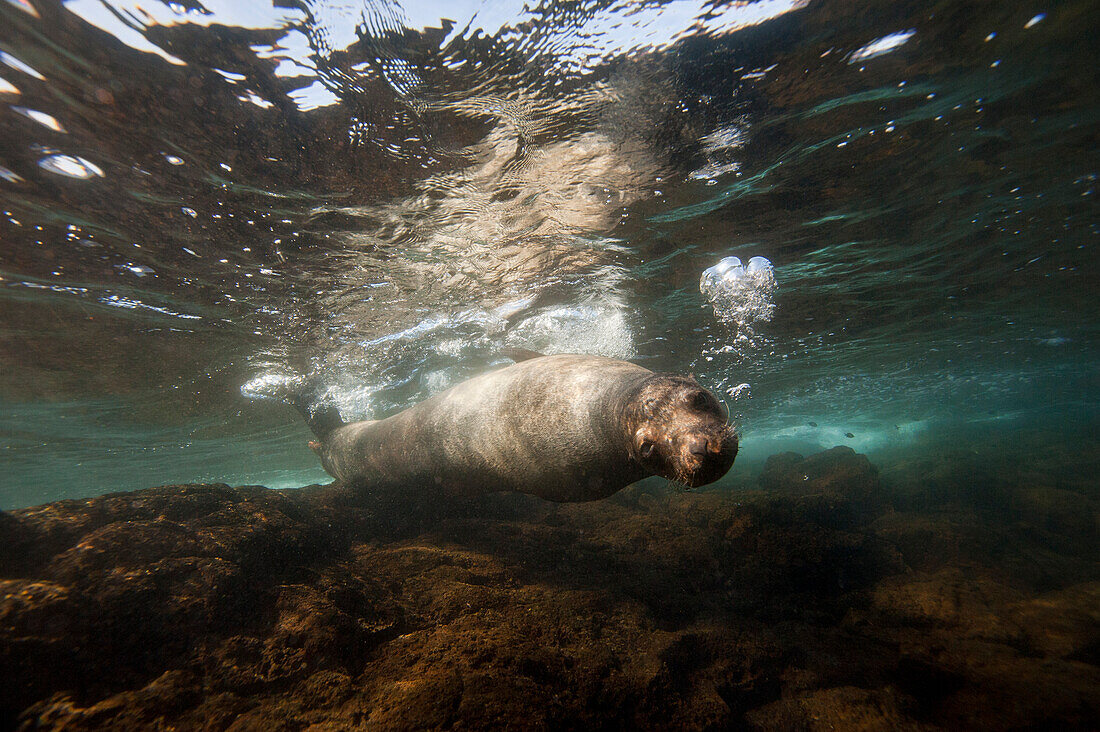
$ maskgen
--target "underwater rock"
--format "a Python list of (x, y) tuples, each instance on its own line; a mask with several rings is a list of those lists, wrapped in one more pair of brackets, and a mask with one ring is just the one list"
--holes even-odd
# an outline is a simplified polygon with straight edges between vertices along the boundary
[(903, 711), (913, 703), (892, 688), (873, 690), (847, 686), (814, 691), (791, 699), (781, 699), (750, 713), (747, 720), (757, 729), (858, 730), (926, 730), (932, 727), (914, 720)]
[[(559, 505), (513, 494), (450, 502), (418, 500), (414, 493), (366, 498), (327, 486), (282, 492), (255, 487), (177, 486), (51, 504), (0, 515), (0, 617), (0, 727), (33, 729), (205, 729), (519, 727), (556, 728), (944, 728), (1087, 723), (1099, 717), (1095, 557), (1069, 556), (1043, 563), (1047, 589), (1034, 585), (1026, 548), (1004, 565), (993, 537), (1011, 537), (1014, 524), (965, 529), (973, 515), (930, 516), (889, 510), (889, 493), (866, 458), (840, 447), (811, 457), (775, 455), (758, 484), (684, 493), (641, 484), (597, 504)], [(921, 536), (954, 525), (953, 544), (920, 553)], [(1057, 588), (1054, 577), (1078, 578)]]
[(968, 637), (1004, 643), (1016, 642), (1022, 635), (1024, 630), (1006, 612), (1010, 605), (1022, 600), (1024, 593), (999, 581), (989, 573), (950, 567), (935, 573), (918, 573), (897, 576), (884, 580), (874, 588), (872, 606), (880, 612), (891, 616), (895, 623), (910, 626), (951, 628)]
[(1100, 582), (1087, 582), (1018, 602), (1009, 611), (1012, 618), (1022, 630), (1027, 644), (1037, 655), (1085, 661), (1095, 666), (1100, 660)]
[(1100, 537), (1100, 501), (1078, 492), (1039, 484), (1020, 486), (1011, 491), (1007, 498), (1009, 510), (1018, 515), (1020, 519), (1034, 524), (1044, 529), (1095, 539)]
[(869, 494), (878, 487), (878, 471), (866, 457), (845, 446), (838, 446), (807, 458), (792, 452), (770, 456), (758, 481), (764, 489), (800, 492), (826, 492), (831, 490), (852, 494)]
[(783, 504), (824, 525), (840, 528), (865, 525), (885, 509), (880, 490), (878, 471), (866, 457), (845, 446), (838, 446), (806, 458), (792, 451), (771, 456), (766, 462), (758, 481), (762, 489), (781, 495)]

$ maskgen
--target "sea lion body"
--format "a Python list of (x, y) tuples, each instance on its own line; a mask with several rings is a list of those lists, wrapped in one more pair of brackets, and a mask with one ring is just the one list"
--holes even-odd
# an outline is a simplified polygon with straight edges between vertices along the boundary
[(434, 484), (450, 495), (470, 495), (500, 491), (519, 491), (554, 501), (583, 501), (601, 499), (644, 477), (657, 473), (692, 486), (714, 481), (729, 469), (737, 450), (737, 440), (718, 401), (692, 379), (657, 374), (629, 362), (596, 356), (556, 355), (533, 358), (470, 379), (384, 420), (348, 423), (331, 430), (314, 446), (326, 470), (341, 482), (370, 489)]

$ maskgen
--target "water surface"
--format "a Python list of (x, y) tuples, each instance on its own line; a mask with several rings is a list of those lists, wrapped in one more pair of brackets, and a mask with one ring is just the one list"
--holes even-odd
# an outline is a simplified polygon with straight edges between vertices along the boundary
[[(842, 443), (883, 459), (899, 450), (924, 453), (945, 442), (981, 450), (990, 435), (1036, 430), (1070, 439), (1096, 427), (1097, 68), (1088, 47), (1097, 12), (1091, 3), (899, 3), (769, 0), (747, 3), (462, 3), (441, 14), (431, 3), (188, 3), (7, 0), (0, 32), (0, 366), (1, 506), (6, 508), (174, 482), (217, 481), (288, 487), (324, 480), (293, 409), (249, 397), (248, 382), (277, 374), (320, 372), (347, 418), (384, 416), (503, 360), (502, 346), (623, 356), (655, 369), (694, 373), (726, 398), (743, 431), (743, 452), (729, 480), (755, 473), (762, 458), (785, 448), (807, 453)], [(699, 290), (699, 274), (726, 256), (766, 256), (776, 268), (769, 319), (720, 318)]]

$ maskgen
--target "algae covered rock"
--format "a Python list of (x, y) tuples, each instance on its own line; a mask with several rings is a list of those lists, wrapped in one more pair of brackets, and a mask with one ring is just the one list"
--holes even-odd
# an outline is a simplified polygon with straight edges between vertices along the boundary
[(362, 496), (328, 486), (282, 492), (255, 487), (172, 486), (0, 513), (0, 667), (0, 727), (29, 729), (430, 729), (434, 728), (793, 729), (922, 729), (1034, 725), (1087, 727), (1100, 717), (1100, 674), (1096, 667), (1098, 562), (1078, 522), (1054, 544), (1043, 537), (1064, 527), (1049, 518), (1037, 529), (993, 508), (1019, 499), (947, 504), (934, 511), (910, 510), (921, 501), (897, 502), (865, 456), (841, 447), (813, 456), (775, 455), (758, 481), (695, 492), (639, 487), (613, 500), (565, 506), (509, 495), (443, 503), (410, 495)]

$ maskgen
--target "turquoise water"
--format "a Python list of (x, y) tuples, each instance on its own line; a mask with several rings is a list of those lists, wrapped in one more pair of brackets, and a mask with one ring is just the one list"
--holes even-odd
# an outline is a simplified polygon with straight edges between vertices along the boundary
[[(1090, 41), (1097, 21), (1094, 4), (762, 2), (716, 7), (699, 4), (467, 4), (441, 14), (430, 5), (208, 4), (7, 1), (0, 44), (0, 509), (184, 481), (291, 487), (326, 480), (307, 446), (308, 432), (288, 406), (250, 398), (249, 382), (273, 374), (320, 372), (347, 419), (386, 415), (499, 362), (503, 346), (618, 355), (660, 370), (692, 372), (726, 399), (742, 426), (742, 453), (727, 481), (753, 476), (770, 453), (848, 445), (882, 462), (951, 445), (979, 451), (1011, 434), (1024, 446), (1034, 433), (1068, 448), (1096, 429), (1100, 375), (1097, 341), (1097, 77)], [(776, 289), (762, 296), (771, 317), (721, 316), (698, 289), (701, 272), (728, 256), (765, 256), (774, 266)]]

